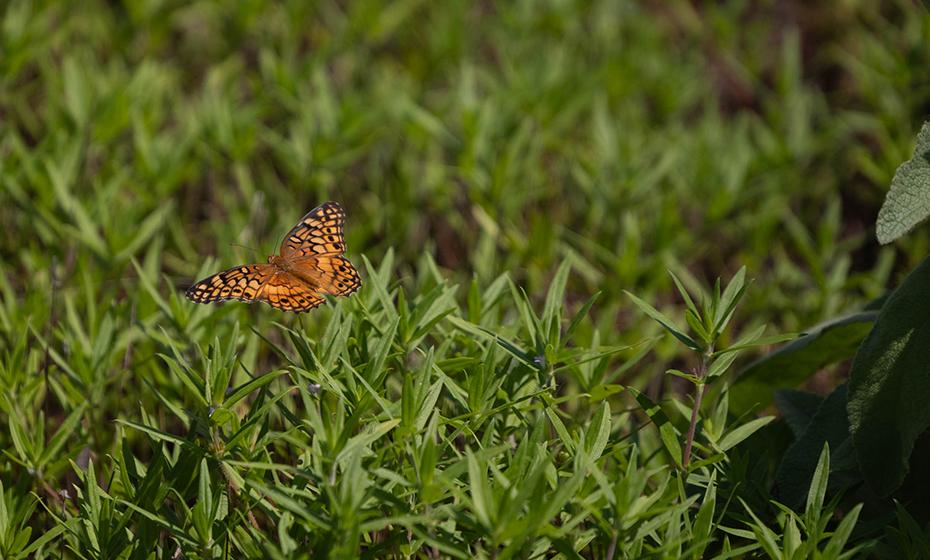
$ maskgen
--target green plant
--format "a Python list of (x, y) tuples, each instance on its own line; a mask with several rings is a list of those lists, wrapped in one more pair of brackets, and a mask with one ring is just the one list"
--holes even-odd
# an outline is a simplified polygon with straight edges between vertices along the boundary
[[(883, 410), (860, 391), (889, 354), (878, 333), (845, 386), (846, 365), (867, 336), (907, 325), (878, 299), (930, 251), (927, 240), (914, 234), (882, 248), (870, 242), (869, 224), (927, 106), (928, 18), (911, 2), (862, 1), (800, 9), (735, 0), (713, 3), (401, 1), (192, 3), (11, 1), (0, 4), (0, 448), (0, 556), (38, 558), (223, 558), (408, 557), (725, 558), (762, 556), (767, 526), (784, 552), (791, 518), (777, 503), (802, 511), (825, 442), (830, 450), (826, 495), (803, 545), (821, 551), (856, 503), (865, 504), (843, 551), (920, 557), (926, 535), (919, 423), (900, 417), (889, 425), (901, 436), (882, 442), (869, 428)], [(314, 205), (331, 198), (345, 204), (349, 255), (362, 271), (363, 290), (299, 318), (247, 305), (193, 306), (182, 295), (192, 281), (227, 265), (266, 260), (284, 229)], [(855, 458), (872, 442), (897, 445), (895, 476), (868, 475), (894, 489), (888, 499), (871, 494)], [(774, 331), (807, 333), (767, 356), (765, 347), (740, 348), (765, 324)], [(751, 289), (701, 289), (701, 280), (743, 268), (756, 279)], [(688, 345), (630, 305), (626, 290), (648, 304)], [(862, 400), (852, 439), (846, 397)], [(881, 395), (908, 386), (896, 366)], [(738, 310), (727, 316), (726, 292), (740, 293)], [(899, 295), (922, 293), (910, 279)]]
[[(777, 517), (778, 531), (774, 531), (758, 518), (749, 507), (743, 504), (751, 518), (747, 523), (753, 535), (766, 555), (772, 560), (781, 559), (815, 558), (832, 559), (853, 558), (862, 552), (865, 543), (850, 548), (846, 546), (853, 532), (862, 509), (861, 503), (855, 506), (845, 514), (834, 530), (828, 532), (828, 526), (832, 521), (836, 507), (836, 501), (826, 506), (825, 501), (830, 473), (829, 446), (824, 446), (809, 486), (803, 514), (799, 514), (790, 508), (779, 504), (780, 513)], [(730, 529), (726, 531), (736, 536), (748, 536), (744, 530)]]
[[(764, 325), (744, 335), (731, 345), (719, 349), (719, 342), (733, 316), (737, 306), (746, 289), (745, 267), (739, 270), (723, 290), (718, 278), (711, 293), (700, 290), (700, 307), (696, 305), (681, 281), (672, 273), (672, 277), (686, 305), (685, 318), (691, 330), (691, 335), (679, 328), (663, 314), (638, 297), (628, 294), (635, 304), (689, 349), (698, 354), (698, 364), (691, 373), (673, 369), (667, 372), (691, 383), (694, 388), (694, 399), (680, 464), (685, 470), (689, 468), (702, 403), (708, 387), (728, 370), (741, 352), (754, 347), (768, 345), (792, 338), (791, 334), (764, 338)], [(723, 437), (721, 421), (725, 418), (718, 419), (717, 426), (711, 425), (708, 434), (717, 449), (724, 451), (737, 444), (770, 421), (773, 417), (760, 418), (749, 423), (717, 442), (713, 440)]]

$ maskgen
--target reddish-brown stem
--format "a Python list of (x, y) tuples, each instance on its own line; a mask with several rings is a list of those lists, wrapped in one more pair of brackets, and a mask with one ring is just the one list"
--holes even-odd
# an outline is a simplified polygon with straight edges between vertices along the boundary
[(702, 356), (701, 362), (699, 367), (695, 373), (699, 383), (695, 386), (696, 390), (695, 399), (688, 431), (685, 444), (682, 466), (685, 470), (689, 466), (699, 412), (703, 398), (707, 385), (704, 381), (707, 371), (708, 359), (712, 349)]

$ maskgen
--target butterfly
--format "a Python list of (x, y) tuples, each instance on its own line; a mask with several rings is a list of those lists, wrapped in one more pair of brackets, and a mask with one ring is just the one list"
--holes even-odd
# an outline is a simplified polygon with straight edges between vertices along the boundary
[(343, 231), (346, 213), (338, 202), (326, 202), (305, 215), (283, 240), (278, 255), (269, 255), (267, 263), (242, 265), (223, 271), (199, 281), (187, 289), (186, 296), (195, 303), (210, 303), (234, 299), (251, 303), (259, 301), (285, 311), (306, 312), (321, 305), (325, 301), (323, 294), (348, 296), (362, 285), (357, 270), (343, 254), (346, 248)]

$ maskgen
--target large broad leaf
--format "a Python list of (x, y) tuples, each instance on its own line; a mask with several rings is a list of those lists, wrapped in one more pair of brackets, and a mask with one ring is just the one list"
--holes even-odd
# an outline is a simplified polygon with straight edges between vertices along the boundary
[(925, 123), (917, 138), (917, 144), (913, 157), (897, 169), (884, 203), (878, 214), (877, 225), (877, 236), (880, 243), (887, 244), (907, 232), (930, 215), (930, 123)]
[[(836, 458), (837, 452), (843, 450), (845, 441), (849, 439), (848, 421), (846, 415), (847, 389), (846, 385), (841, 385), (829, 396), (823, 400), (804, 431), (791, 447), (785, 453), (779, 465), (776, 476), (779, 501), (794, 508), (802, 505), (810, 487), (812, 476), (817, 466), (824, 444), (828, 444), (831, 451), (831, 472), (840, 466)], [(831, 475), (831, 485), (835, 484), (837, 478)], [(855, 471), (855, 463), (850, 465)]]
[(854, 446), (863, 475), (872, 489), (880, 495), (888, 495), (900, 485), (908, 471), (908, 461), (917, 437), (930, 426), (930, 258), (923, 261), (905, 280), (884, 305), (872, 331), (862, 345), (855, 359), (850, 377), (848, 411)]
[(740, 375), (730, 389), (730, 407), (734, 413), (741, 414), (755, 407), (762, 407), (770, 405), (777, 390), (795, 387), (824, 367), (853, 357), (859, 345), (871, 329), (878, 312), (869, 311), (849, 316), (821, 325), (798, 339), (750, 364)]
[(796, 438), (800, 438), (807, 429), (824, 400), (822, 396), (810, 392), (795, 390), (780, 390), (775, 393), (775, 404), (786, 423)]

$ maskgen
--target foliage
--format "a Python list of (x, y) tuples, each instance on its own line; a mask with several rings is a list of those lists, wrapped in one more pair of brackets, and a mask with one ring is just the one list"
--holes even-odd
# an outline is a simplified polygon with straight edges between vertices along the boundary
[(895, 174), (885, 201), (878, 215), (877, 226), (877, 238), (882, 243), (888, 243), (906, 233), (930, 214), (930, 164), (930, 124), (925, 124), (918, 135), (913, 157), (901, 165)]
[(852, 358), (863, 340), (871, 329), (877, 315), (876, 311), (864, 311), (829, 321), (802, 334), (799, 338), (752, 363), (742, 371), (729, 391), (734, 411), (741, 413), (771, 404), (778, 391), (796, 386), (824, 368)]
[(878, 494), (887, 495), (900, 486), (908, 470), (908, 463), (915, 441), (930, 425), (930, 412), (925, 405), (930, 395), (930, 380), (927, 376), (927, 365), (930, 361), (930, 272), (930, 261), (925, 261), (913, 271), (893, 293), (883, 307), (874, 327), (860, 348), (851, 372), (849, 407), (850, 428), (854, 438), (858, 460), (866, 480)]
[[(929, 532), (919, 473), (927, 447), (918, 422), (898, 417), (904, 438), (893, 475), (875, 474), (867, 445), (882, 435), (869, 419), (895, 416), (858, 388), (903, 375), (887, 356), (886, 333), (918, 326), (898, 306), (922, 293), (913, 280), (898, 281), (930, 252), (919, 234), (879, 249), (870, 236), (876, 210), (930, 102), (925, 82), (930, 18), (910, 2), (856, 1), (833, 7), (750, 3), (526, 2), (498, 3), (397, 1), (182, 3), (142, 0), (78, 3), (15, 0), (0, 4), (0, 447), (0, 558), (377, 558), (388, 557), (563, 558), (922, 557)], [(240, 304), (196, 307), (181, 295), (190, 282), (225, 265), (263, 261), (298, 216), (329, 198), (347, 207), (349, 256), (364, 274), (361, 292), (300, 317)], [(807, 333), (772, 354), (759, 355), (786, 335), (762, 338), (763, 324), (773, 333)], [(849, 386), (842, 384), (849, 361), (864, 338)], [(806, 383), (827, 397), (783, 391)], [(882, 396), (902, 389), (895, 380), (877, 388)], [(881, 295), (899, 285), (880, 312)]]

